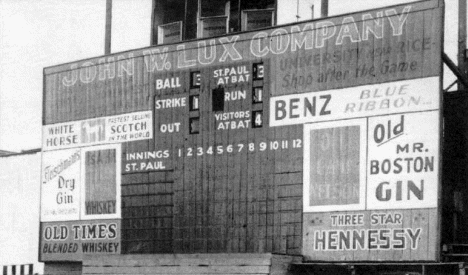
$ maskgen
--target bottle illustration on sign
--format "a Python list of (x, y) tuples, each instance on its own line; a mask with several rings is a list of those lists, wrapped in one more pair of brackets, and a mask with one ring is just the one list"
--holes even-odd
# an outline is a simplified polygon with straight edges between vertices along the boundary
[(81, 141), (84, 143), (92, 143), (97, 142), (104, 141), (106, 137), (105, 134), (105, 119), (101, 118), (101, 119), (90, 120), (81, 122)]

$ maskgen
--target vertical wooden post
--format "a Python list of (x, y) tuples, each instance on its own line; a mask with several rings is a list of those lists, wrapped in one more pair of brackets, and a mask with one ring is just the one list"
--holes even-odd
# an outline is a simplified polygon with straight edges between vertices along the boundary
[(188, 25), (188, 8), (189, 8), (188, 4), (188, 0), (184, 0), (184, 19), (182, 23), (182, 40), (186, 40), (186, 36)]
[(238, 0), (237, 3), (237, 10), (238, 16), (237, 29), (238, 27), (237, 31), (245, 31), (242, 28), (242, 13), (241, 8), (242, 8), (241, 4), (241, 0)]
[(226, 24), (227, 28), (227, 33), (231, 32), (231, 27), (229, 23), (230, 21), (230, 15), (231, 5), (231, 1), (226, 1), (225, 4), (225, 15), (227, 16), (227, 20)]
[[(459, 17), (458, 15), (459, 23), (459, 27), (458, 40), (459, 44), (458, 53), (458, 68), (466, 77), (468, 69), (468, 63), (466, 58), (467, 38), (467, 4), (466, 0), (459, 0)], [(458, 85), (458, 89), (461, 90), (467, 89), (468, 87), (464, 86), (459, 80)]]
[(321, 18), (328, 17), (328, 7), (329, 1), (327, 0), (321, 0)]
[(111, 52), (111, 41), (112, 21), (112, 0), (106, 0), (106, 14), (105, 33), (105, 54), (110, 54)]
[(203, 0), (198, 0), (197, 3), (197, 33), (196, 37), (199, 38), (201, 37), (201, 31), (202, 33), (201, 24), (201, 1)]
[[(150, 29), (151, 27), (150, 33), (151, 37), (150, 38), (150, 45), (154, 45), (157, 44), (157, 40), (156, 38), (157, 32), (155, 29), (156, 23), (155, 25), (156, 19), (155, 18), (156, 0), (152, 0), (152, 4), (151, 19), (151, 24)], [(184, 23), (186, 20), (186, 18), (184, 18)]]
[[(278, 23), (277, 24), (278, 20), (278, 0), (275, 0), (274, 5), (274, 10), (275, 8), (274, 14), (275, 12), (274, 17), (274, 21), (273, 23), (275, 27)], [(241, 1), (243, 0), (239, 0)]]

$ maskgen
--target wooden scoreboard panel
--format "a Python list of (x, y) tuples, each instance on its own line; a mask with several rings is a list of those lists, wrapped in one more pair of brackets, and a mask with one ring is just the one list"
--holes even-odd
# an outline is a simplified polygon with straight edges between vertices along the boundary
[[(44, 141), (43, 178), (49, 165), (60, 163), (62, 155), (72, 155), (78, 150), (81, 154), (63, 175), (75, 176), (79, 201), (113, 202), (119, 210), (100, 217), (100, 210), (92, 217), (87, 216), (86, 204), (71, 203), (72, 215), (42, 218), (41, 247), (43, 260), (72, 260), (74, 253), (64, 254), (45, 249), (60, 241), (45, 238), (46, 229), (78, 226), (90, 219), (114, 226), (119, 233), (109, 245), (117, 249), (97, 253), (269, 252), (304, 255), (307, 260), (336, 261), (384, 261), (437, 260), (439, 241), (439, 147), (442, 4), (438, 1), (425, 1), (251, 32), (138, 50), (46, 68), (44, 82)], [(103, 151), (94, 156), (118, 152), (112, 165), (104, 163), (89, 169), (86, 165), (93, 147)], [(44, 210), (62, 209), (54, 200), (57, 190), (52, 184), (42, 188)], [(83, 246), (79, 240), (69, 239), (70, 247)], [(85, 190), (98, 190), (103, 196), (89, 194)]]

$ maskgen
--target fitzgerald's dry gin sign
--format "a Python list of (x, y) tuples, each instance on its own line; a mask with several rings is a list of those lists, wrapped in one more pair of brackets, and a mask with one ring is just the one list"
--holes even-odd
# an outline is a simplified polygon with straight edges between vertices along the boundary
[(120, 160), (120, 144), (96, 146), (44, 152), (42, 164), (41, 199), (41, 221), (66, 221), (84, 219), (104, 219), (120, 217), (120, 173), (121, 169)]
[(102, 144), (115, 143), (147, 139), (151, 139), (153, 131), (152, 120), (152, 111), (144, 111), (120, 115), (105, 117), (47, 125), (43, 127), (43, 151)]
[(81, 149), (77, 148), (43, 153), (42, 166), (41, 193), (41, 221), (57, 221), (78, 219), (80, 214), (80, 206), (81, 168), (82, 154)]

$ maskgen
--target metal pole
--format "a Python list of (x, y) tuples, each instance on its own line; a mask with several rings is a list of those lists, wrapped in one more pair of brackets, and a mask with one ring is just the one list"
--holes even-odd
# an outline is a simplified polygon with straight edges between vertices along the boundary
[(299, 14), (299, 0), (297, 0), (297, 4), (296, 19), (297, 23), (298, 22), (300, 17)]
[(112, 16), (112, 0), (107, 0), (106, 3), (106, 14), (105, 33), (105, 54), (110, 54), (111, 52), (111, 44)]
[[(458, 64), (459, 70), (464, 74), (462, 75), (467, 75), (468, 69), (468, 64), (466, 56), (467, 40), (467, 0), (459, 0), (459, 31), (458, 36), (459, 40), (458, 57)], [(463, 85), (459, 81), (458, 88), (459, 90), (463, 90), (468, 88), (468, 87)]]
[(321, 18), (326, 17), (328, 17), (328, 0), (321, 0)]

